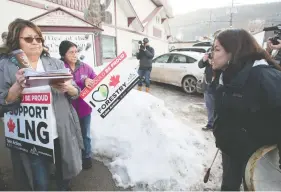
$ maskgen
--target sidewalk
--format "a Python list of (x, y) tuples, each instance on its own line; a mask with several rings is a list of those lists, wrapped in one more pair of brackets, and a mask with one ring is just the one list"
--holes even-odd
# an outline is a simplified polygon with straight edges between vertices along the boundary
[[(123, 190), (115, 186), (112, 176), (108, 169), (100, 162), (93, 160), (93, 168), (87, 171), (82, 171), (72, 182), (72, 190), (77, 191), (118, 191)], [(4, 131), (3, 124), (4, 123), (0, 122), (0, 177), (0, 190), (10, 191), (11, 190), (15, 190), (15, 184), (13, 180), (12, 169), (9, 150), (5, 146)]]

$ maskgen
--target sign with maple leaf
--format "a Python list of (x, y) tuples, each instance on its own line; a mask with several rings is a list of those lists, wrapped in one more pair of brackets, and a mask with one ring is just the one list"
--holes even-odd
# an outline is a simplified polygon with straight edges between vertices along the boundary
[(38, 87), (34, 88), (24, 89), (22, 96), (22, 100), (21, 104), (18, 108), (13, 111), (4, 114), (5, 136), (6, 146), (10, 148), (38, 156), (43, 156), (50, 161), (54, 162), (54, 139), (58, 136), (54, 130), (56, 127), (56, 121), (54, 117), (53, 111), (52, 100), (52, 96), (50, 87), (43, 86), (45, 87)]
[(115, 87), (116, 87), (116, 84), (117, 86), (120, 82), (119, 78), (120, 80), (120, 75), (114, 75), (110, 78), (110, 82), (109, 85)]
[(8, 122), (7, 123), (8, 131), (14, 133), (14, 130), (16, 126), (15, 125), (14, 121), (10, 118)]
[(81, 93), (80, 97), (87, 103), (95, 110), (99, 113), (102, 118), (105, 118), (118, 104), (135, 86), (139, 81), (139, 76), (137, 72), (137, 61), (135, 65), (124, 61), (127, 56), (125, 52), (122, 52), (117, 58), (107, 65), (104, 69), (94, 80), (94, 84), (91, 89), (85, 88)]

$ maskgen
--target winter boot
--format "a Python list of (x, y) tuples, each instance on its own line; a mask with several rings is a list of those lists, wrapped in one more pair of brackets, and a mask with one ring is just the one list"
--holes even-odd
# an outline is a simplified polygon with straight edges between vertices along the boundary
[(142, 91), (142, 86), (138, 86), (138, 91)]
[(146, 92), (148, 93), (149, 92), (149, 88), (147, 86), (146, 88)]

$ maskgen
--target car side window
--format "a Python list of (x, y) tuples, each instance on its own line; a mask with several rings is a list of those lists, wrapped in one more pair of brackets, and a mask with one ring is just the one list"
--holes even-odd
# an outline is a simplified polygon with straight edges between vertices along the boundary
[(188, 57), (187, 55), (187, 63), (193, 63), (197, 61), (197, 60), (191, 57)]
[(160, 56), (153, 61), (156, 63), (168, 63), (168, 62), (170, 55), (166, 54), (168, 55), (164, 55)]
[(172, 63), (187, 63), (187, 57), (183, 55), (174, 55), (172, 61)]

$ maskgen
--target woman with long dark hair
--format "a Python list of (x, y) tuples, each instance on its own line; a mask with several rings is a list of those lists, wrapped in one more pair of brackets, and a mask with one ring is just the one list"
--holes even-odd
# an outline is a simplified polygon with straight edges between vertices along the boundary
[[(1, 60), (0, 65), (0, 104), (4, 112), (8, 112), (22, 107), (22, 95), (29, 90), (31, 94), (35, 88), (37, 93), (43, 90), (52, 95), (52, 108), (51, 115), (47, 118), (53, 122), (48, 125), (56, 136), (54, 142), (57, 190), (61, 190), (65, 191), (70, 189), (70, 180), (74, 177), (79, 174), (82, 169), (81, 152), (83, 148), (83, 143), (77, 114), (70, 101), (77, 99), (80, 93), (80, 89), (73, 81), (57, 82), (50, 85), (42, 86), (34, 88), (30, 87), (26, 84), (26, 79), (24, 75), (24, 69), (20, 69), (16, 62), (10, 57), (9, 53), (15, 50), (22, 49), (25, 54), (32, 69), (38, 72), (43, 72), (65, 68), (64, 63), (57, 59), (51, 58), (44, 48), (44, 40), (40, 28), (33, 23), (29, 21), (21, 19), (17, 19), (9, 25), (6, 45), (8, 50), (7, 57)], [(21, 190), (47, 191), (49, 187), (49, 181), (50, 177), (49, 173), (50, 163), (45, 157), (34, 154), (22, 152), (14, 148), (10, 150), (13, 167), (13, 170), (16, 181), (16, 186)]]
[(214, 47), (212, 65), (215, 70), (219, 69), (223, 71), (220, 77), (220, 84), (216, 90), (215, 103), (215, 110), (216, 114), (214, 126), (214, 135), (216, 139), (216, 146), (222, 151), (223, 171), (223, 179), (221, 189), (224, 191), (240, 190), (240, 188), (244, 174), (246, 164), (250, 156), (259, 148), (265, 145), (277, 144), (280, 139), (281, 129), (277, 129), (281, 126), (280, 114), (281, 116), (281, 77), (280, 66), (275, 63), (267, 52), (261, 48), (252, 35), (242, 29), (228, 29), (219, 33), (214, 43)]

